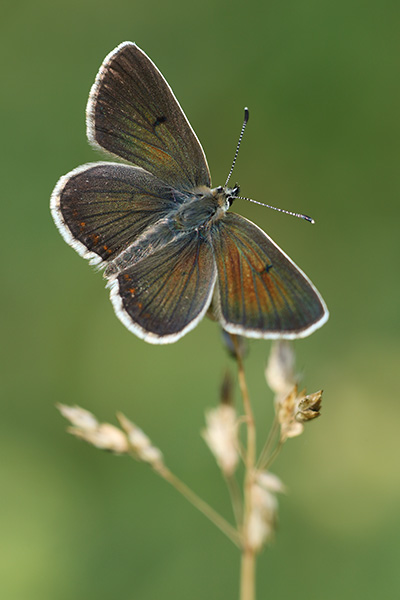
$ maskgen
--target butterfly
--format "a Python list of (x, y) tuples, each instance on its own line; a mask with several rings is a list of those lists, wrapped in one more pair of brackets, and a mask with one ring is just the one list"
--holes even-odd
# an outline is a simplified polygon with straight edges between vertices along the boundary
[(98, 162), (82, 165), (60, 178), (51, 196), (51, 210), (55, 223), (64, 239), (82, 256), (103, 269), (113, 306), (118, 317), (129, 330), (148, 342), (159, 344), (174, 342), (196, 326), (210, 308), (225, 332), (256, 338), (298, 338), (310, 334), (327, 320), (328, 314), (324, 301), (309, 279), (277, 245), (254, 223), (229, 210), (239, 192), (239, 187), (220, 186), (213, 188), (205, 154), (198, 139), (166, 80), (148, 56), (135, 43), (123, 42), (105, 58), (90, 92), (87, 108), (87, 135), (91, 145), (127, 162)]

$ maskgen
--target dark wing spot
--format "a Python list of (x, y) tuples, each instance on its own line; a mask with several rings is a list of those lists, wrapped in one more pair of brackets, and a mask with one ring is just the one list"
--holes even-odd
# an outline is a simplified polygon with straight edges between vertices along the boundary
[(268, 273), (273, 266), (272, 264), (267, 264), (265, 268), (266, 272)]
[(163, 123), (167, 120), (165, 116), (158, 116), (153, 124), (153, 127), (156, 127)]

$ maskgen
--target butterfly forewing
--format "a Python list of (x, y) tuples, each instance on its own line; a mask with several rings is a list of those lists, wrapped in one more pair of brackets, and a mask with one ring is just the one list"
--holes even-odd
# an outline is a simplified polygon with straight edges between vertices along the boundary
[(228, 331), (254, 337), (301, 337), (322, 324), (327, 317), (325, 306), (317, 291), (308, 279), (265, 233), (252, 223), (239, 215), (229, 213), (214, 226), (212, 233), (218, 273), (217, 308), (222, 326)]
[(54, 191), (52, 201), (52, 212), (57, 224), (67, 241), (86, 257), (91, 258), (93, 253), (103, 260), (113, 259), (123, 249), (139, 236), (143, 231), (170, 213), (179, 204), (179, 196), (167, 185), (151, 174), (140, 168), (114, 163), (93, 163), (79, 168), (63, 177)]
[(118, 316), (129, 329), (141, 337), (154, 343), (165, 343), (175, 341), (195, 326), (205, 313), (211, 301), (216, 275), (215, 261), (210, 243), (196, 232), (189, 235), (182, 235), (120, 274), (111, 284), (111, 298)]
[(210, 176), (206, 158), (199, 142), (166, 80), (151, 60), (134, 43), (126, 42), (117, 47), (104, 61), (91, 91), (87, 109), (87, 124), (89, 140), (109, 152), (149, 171), (164, 181), (179, 189), (193, 189), (201, 185), (210, 186)]

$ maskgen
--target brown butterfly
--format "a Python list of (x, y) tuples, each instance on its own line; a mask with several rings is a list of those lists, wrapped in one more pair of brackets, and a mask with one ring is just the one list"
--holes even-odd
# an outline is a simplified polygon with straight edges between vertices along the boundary
[(128, 329), (148, 342), (162, 344), (176, 341), (197, 325), (211, 305), (216, 317), (227, 332), (255, 338), (294, 338), (307, 336), (327, 321), (328, 313), (324, 301), (309, 279), (277, 245), (255, 224), (229, 210), (239, 191), (239, 186), (211, 188), (211, 179), (205, 155), (199, 141), (167, 82), (149, 57), (133, 43), (125, 42), (112, 51), (104, 60), (91, 91), (87, 108), (87, 134), (91, 144), (132, 164), (97, 162), (80, 166), (60, 179), (52, 194), (51, 209), (54, 220), (64, 239), (81, 255), (104, 269), (116, 314)]

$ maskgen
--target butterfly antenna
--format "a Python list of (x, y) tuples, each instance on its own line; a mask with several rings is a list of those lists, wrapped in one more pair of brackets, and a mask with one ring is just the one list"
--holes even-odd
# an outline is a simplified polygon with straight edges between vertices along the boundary
[(240, 146), (249, 117), (249, 109), (245, 106), (244, 113), (244, 119), (240, 134), (235, 153), (231, 168), (224, 187), (226, 187), (230, 179), (234, 169)]
[(238, 195), (237, 199), (241, 199), (246, 200), (259, 205), (272, 209), (276, 211), (284, 213), (293, 216), (303, 219), (313, 224), (315, 224), (315, 220), (308, 216), (304, 214), (292, 212), (284, 209), (275, 207), (246, 197), (239, 197)]

